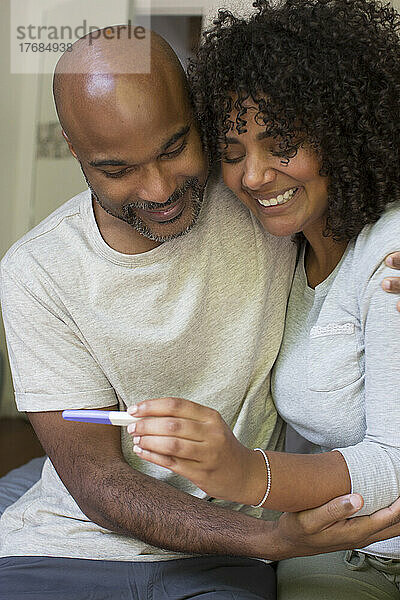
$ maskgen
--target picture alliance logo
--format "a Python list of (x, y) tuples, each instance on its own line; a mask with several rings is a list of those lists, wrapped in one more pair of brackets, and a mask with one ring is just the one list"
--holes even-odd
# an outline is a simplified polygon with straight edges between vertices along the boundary
[(127, 24), (108, 27), (104, 29), (100, 29), (97, 25), (88, 25), (86, 18), (82, 23), (74, 27), (67, 25), (36, 25), (32, 24), (26, 25), (21, 25), (16, 27), (16, 38), (23, 41), (50, 42), (55, 41), (72, 42), (89, 34), (89, 46), (93, 41), (102, 37), (106, 39), (120, 39), (122, 31), (127, 30), (127, 35), (129, 39), (143, 40), (146, 39), (146, 29), (142, 26), (134, 26), (129, 19)]

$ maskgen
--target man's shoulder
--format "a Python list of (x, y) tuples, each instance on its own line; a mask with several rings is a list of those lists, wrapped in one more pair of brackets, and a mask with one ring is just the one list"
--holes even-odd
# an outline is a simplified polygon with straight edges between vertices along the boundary
[(232, 207), (232, 210), (241, 210), (242, 206), (241, 202), (231, 190), (224, 183), (220, 169), (214, 167), (210, 173), (207, 183), (206, 190), (206, 198), (209, 204), (222, 204)]
[(80, 218), (82, 207), (88, 200), (90, 196), (89, 190), (85, 190), (64, 203), (43, 220), (24, 235), (11, 246), (4, 256), (1, 262), (1, 268), (12, 271), (18, 268), (18, 264), (24, 264), (26, 269), (26, 262), (31, 256), (39, 260), (41, 255), (45, 255), (48, 249), (57, 245), (57, 240), (61, 237), (60, 230), (64, 225), (69, 223), (75, 217)]
[(295, 247), (291, 238), (274, 236), (265, 230), (251, 212), (226, 185), (223, 180), (220, 170), (214, 168), (209, 178), (206, 191), (207, 203), (207, 208), (210, 219), (213, 223), (227, 232), (230, 228), (236, 235), (245, 236), (251, 235), (251, 239), (261, 246), (273, 252), (286, 252), (290, 256), (295, 254)]

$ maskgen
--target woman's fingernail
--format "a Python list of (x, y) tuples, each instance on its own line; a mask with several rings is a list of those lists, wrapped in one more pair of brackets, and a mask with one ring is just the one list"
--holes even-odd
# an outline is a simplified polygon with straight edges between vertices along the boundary
[(137, 445), (140, 443), (140, 438), (139, 436), (135, 436), (133, 439), (134, 444)]
[(142, 450), (139, 446), (135, 445), (133, 447), (133, 451), (138, 454), (139, 454), (143, 451)]
[(135, 432), (136, 428), (136, 423), (132, 423), (128, 425), (127, 430), (129, 434), (131, 434)]
[(383, 280), (383, 285), (384, 289), (389, 290), (391, 290), (392, 286), (392, 284), (391, 280), (387, 279)]
[(385, 260), (386, 265), (387, 265), (392, 267), (394, 263), (393, 260), (394, 259), (390, 256), (388, 256)]
[(134, 405), (132, 406), (131, 406), (127, 408), (127, 412), (132, 415), (136, 413), (138, 409), (137, 406), (138, 405)]

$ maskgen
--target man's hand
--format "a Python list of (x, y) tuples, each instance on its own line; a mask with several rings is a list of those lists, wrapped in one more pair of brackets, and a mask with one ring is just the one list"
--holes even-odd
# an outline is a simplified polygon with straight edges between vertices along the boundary
[[(382, 282), (382, 286), (385, 291), (391, 293), (400, 294), (400, 277), (386, 277)], [(385, 260), (385, 264), (390, 267), (394, 269), (400, 269), (400, 252), (396, 252), (387, 256)], [(400, 299), (397, 304), (397, 308), (400, 313)]]
[(369, 516), (349, 518), (363, 506), (363, 498), (357, 494), (352, 494), (334, 499), (320, 507), (296, 513), (283, 513), (279, 520), (275, 523), (275, 537), (278, 550), (276, 560), (298, 556), (304, 556), (355, 548), (362, 548), (374, 542), (386, 539), (400, 535), (400, 499), (396, 500), (390, 507), (382, 509)]

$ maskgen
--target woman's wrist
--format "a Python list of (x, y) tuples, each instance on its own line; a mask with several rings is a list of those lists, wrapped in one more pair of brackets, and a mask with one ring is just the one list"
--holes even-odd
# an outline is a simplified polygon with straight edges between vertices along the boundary
[(270, 478), (267, 471), (265, 459), (260, 451), (248, 450), (247, 460), (245, 467), (245, 484), (243, 487), (243, 496), (241, 503), (255, 506), (259, 504), (264, 497), (267, 489)]
[(271, 471), (269, 459), (266, 453), (263, 449), (259, 448), (255, 448), (254, 451), (259, 452), (263, 457), (265, 465), (266, 471), (266, 490), (261, 500), (257, 504), (251, 505), (255, 508), (262, 507), (265, 503), (269, 495), (271, 488)]

